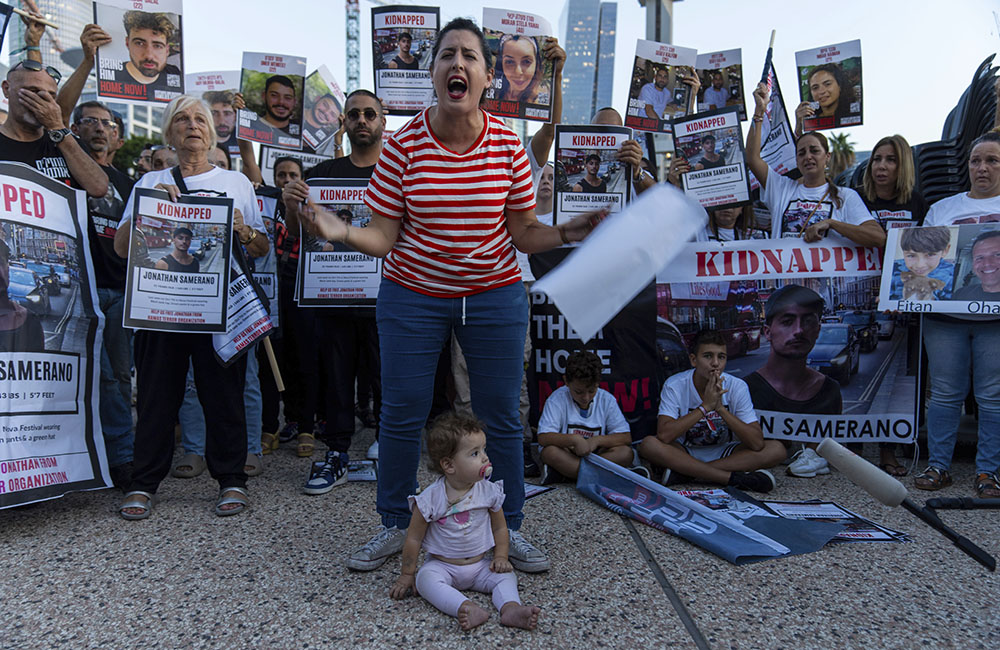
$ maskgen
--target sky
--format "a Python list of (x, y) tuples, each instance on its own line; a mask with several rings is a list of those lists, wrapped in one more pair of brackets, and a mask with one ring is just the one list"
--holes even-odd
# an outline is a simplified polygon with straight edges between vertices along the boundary
[[(771, 29), (776, 29), (774, 61), (790, 113), (796, 102), (794, 52), (860, 38), (863, 58), (864, 125), (844, 130), (859, 150), (867, 150), (882, 136), (900, 132), (913, 144), (939, 140), (945, 118), (971, 80), (978, 63), (1000, 49), (998, 26), (999, 0), (961, 0), (946, 2), (923, 0), (845, 0), (823, 3), (793, 3), (788, 0), (685, 0), (674, 4), (673, 44), (705, 52), (741, 48), (746, 79), (759, 78)], [(309, 71), (325, 63), (343, 88), (346, 84), (346, 20), (343, 0), (319, 3), (314, 0), (187, 0), (184, 13), (186, 72), (239, 69), (243, 50), (306, 56)], [(614, 106), (624, 113), (629, 73), (634, 57), (636, 39), (645, 38), (645, 11), (636, 0), (618, 0)], [(501, 4), (446, 0), (440, 2), (442, 22), (458, 16), (469, 16), (480, 22), (484, 5), (539, 13), (557, 29), (565, 1), (505, 0)], [(372, 1), (361, 0), (361, 86), (371, 88), (370, 20)], [(410, 0), (378, 4), (419, 4), (419, 0)], [(391, 119), (389, 128), (398, 128), (405, 120)], [(747, 88), (747, 107), (752, 109), (751, 88)]]

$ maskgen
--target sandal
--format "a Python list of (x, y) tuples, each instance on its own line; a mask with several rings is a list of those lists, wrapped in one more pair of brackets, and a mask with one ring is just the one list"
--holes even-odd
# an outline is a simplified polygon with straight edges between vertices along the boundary
[(300, 457), (311, 457), (313, 454), (315, 443), (315, 436), (311, 433), (299, 433), (297, 437), (297, 455)]
[(994, 473), (979, 472), (976, 477), (975, 486), (978, 498), (996, 498), (1000, 497), (1000, 478)]
[[(127, 520), (141, 520), (149, 517), (152, 510), (155, 497), (154, 494), (142, 491), (131, 491), (126, 493), (125, 500), (119, 509), (119, 513), (121, 517)], [(125, 512), (128, 509), (139, 509), (143, 511), (137, 514)], [(144, 501), (138, 498), (138, 497), (145, 497)]]
[(263, 468), (261, 457), (255, 454), (248, 453), (246, 458), (244, 470), (248, 477), (255, 477), (261, 475)]
[(932, 491), (939, 490), (952, 484), (952, 479), (948, 471), (934, 467), (928, 467), (919, 475), (914, 480), (914, 486), (918, 489)]
[(262, 454), (265, 455), (269, 454), (278, 449), (280, 441), (278, 433), (263, 432), (261, 435), (261, 440)]
[(905, 467), (895, 462), (888, 462), (884, 463), (880, 463), (878, 467), (887, 474), (894, 477), (901, 477), (906, 476), (908, 472)]
[(189, 453), (184, 456), (176, 463), (171, 472), (172, 476), (178, 478), (195, 478), (205, 471), (206, 467), (206, 463), (203, 457), (193, 453)]
[[(245, 488), (235, 487), (221, 488), (218, 502), (215, 504), (215, 514), (219, 516), (229, 516), (239, 514), (246, 510), (249, 506), (248, 492)], [(229, 508), (224, 508), (223, 506), (235, 504), (239, 507)]]

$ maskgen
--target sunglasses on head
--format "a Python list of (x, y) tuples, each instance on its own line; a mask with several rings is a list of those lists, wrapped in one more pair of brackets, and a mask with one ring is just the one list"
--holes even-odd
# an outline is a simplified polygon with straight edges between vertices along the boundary
[(45, 66), (41, 63), (31, 59), (26, 59), (16, 64), (12, 69), (13, 70), (20, 67), (30, 71), (45, 71), (57, 84), (60, 83), (62, 76), (58, 70), (50, 66)]

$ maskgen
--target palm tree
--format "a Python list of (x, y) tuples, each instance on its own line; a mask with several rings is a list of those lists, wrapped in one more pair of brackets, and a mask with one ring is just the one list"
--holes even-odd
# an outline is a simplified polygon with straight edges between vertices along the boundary
[(840, 133), (838, 134), (832, 134), (828, 139), (830, 147), (831, 156), (829, 164), (829, 174), (832, 179), (836, 179), (844, 171), (855, 163), (855, 159), (854, 142), (849, 141), (847, 133)]

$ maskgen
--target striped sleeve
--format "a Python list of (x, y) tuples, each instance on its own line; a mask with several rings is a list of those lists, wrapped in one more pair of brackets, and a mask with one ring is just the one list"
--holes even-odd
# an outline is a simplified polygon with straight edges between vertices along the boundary
[(506, 202), (506, 208), (515, 211), (527, 211), (535, 208), (535, 190), (532, 177), (530, 161), (522, 145), (518, 142), (513, 156), (512, 167), (512, 182)]
[(394, 134), (384, 146), (368, 185), (365, 197), (365, 204), (374, 212), (385, 217), (397, 220), (402, 219), (405, 214), (405, 203), (402, 184), (403, 176), (406, 169), (408, 156), (397, 139), (405, 129), (399, 133)]

